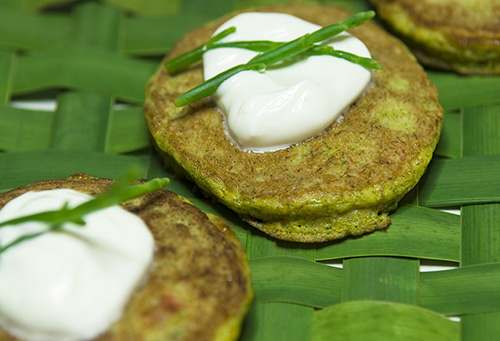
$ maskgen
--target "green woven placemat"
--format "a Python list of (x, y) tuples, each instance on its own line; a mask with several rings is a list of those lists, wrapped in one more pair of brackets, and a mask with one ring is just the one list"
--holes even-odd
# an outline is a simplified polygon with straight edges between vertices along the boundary
[[(252, 229), (226, 208), (205, 200), (187, 183), (174, 180), (169, 188), (189, 198), (204, 211), (219, 214), (227, 219), (240, 239), (250, 259), (256, 298), (243, 329), (241, 340), (460, 340), (476, 341), (500, 339), (500, 177), (500, 77), (462, 77), (449, 73), (429, 71), (429, 75), (439, 89), (441, 102), (446, 111), (444, 129), (435, 157), (421, 182), (392, 216), (393, 222), (389, 229), (358, 238), (312, 246), (305, 246), (272, 240)], [(146, 81), (157, 66), (161, 57), (184, 32), (220, 15), (241, 7), (287, 1), (245, 0), (182, 0), (159, 1), (118, 0), (94, 1), (45, 0), (3, 0), (0, 4), (0, 151), (0, 191), (39, 180), (64, 177), (79, 172), (114, 178), (132, 165), (137, 165), (145, 178), (166, 174), (152, 149), (143, 118), (141, 105)], [(57, 99), (56, 111), (26, 110), (14, 106), (12, 100), (34, 100), (47, 97)], [(419, 264), (437, 260), (460, 266), (453, 270), (420, 273)], [(317, 2), (340, 5), (352, 10), (367, 8), (365, 1), (322, 0)], [(461, 218), (437, 209), (450, 207), (461, 208)], [(320, 261), (341, 260), (344, 268), (333, 268)], [(460, 322), (452, 322), (444, 316), (460, 316)]]

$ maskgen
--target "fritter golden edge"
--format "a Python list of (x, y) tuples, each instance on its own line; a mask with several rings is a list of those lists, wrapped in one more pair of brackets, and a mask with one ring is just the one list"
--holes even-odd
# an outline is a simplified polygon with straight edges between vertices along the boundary
[[(150, 82), (146, 92), (145, 112), (149, 128), (162, 155), (180, 168), (203, 189), (258, 227), (270, 222), (291, 221), (303, 219), (323, 219), (339, 217), (355, 210), (371, 210), (382, 214), (375, 228), (385, 227), (389, 221), (385, 213), (406, 193), (414, 186), (426, 168), (439, 137), (443, 110), (438, 103), (436, 90), (405, 46), (373, 23), (369, 23), (352, 31), (367, 44), (374, 57), (383, 65), (382, 70), (375, 72), (372, 84), (365, 93), (348, 111), (343, 122), (333, 124), (322, 134), (283, 151), (261, 154), (244, 153), (231, 144), (225, 135), (222, 116), (213, 102), (207, 100), (186, 109), (191, 112), (182, 118), (172, 119), (177, 112), (173, 102), (175, 97), (202, 81), (201, 67), (195, 67), (177, 76), (170, 76), (161, 66)], [(332, 6), (273, 6), (257, 10), (289, 13), (323, 25), (335, 22), (347, 16), (345, 12)], [(234, 13), (185, 35), (167, 58), (177, 55), (204, 42), (218, 25)]]
[(398, 33), (403, 36), (410, 45), (417, 56), (424, 64), (442, 69), (452, 70), (459, 73), (468, 74), (500, 74), (500, 3), (491, 0), (473, 1), (449, 0), (438, 3), (434, 1), (390, 0), (371, 0), (380, 16)]
[[(216, 217), (209, 217), (190, 204), (184, 199), (171, 192), (158, 191), (127, 202), (122, 207), (142, 218), (153, 234), (156, 248), (152, 268), (145, 284), (136, 290), (128, 304), (120, 320), (97, 340), (208, 340), (225, 341), (236, 340), (239, 334), (242, 321), (249, 307), (253, 294), (251, 287), (249, 270), (245, 255), (233, 233)], [(0, 207), (24, 192), (60, 188), (69, 188), (95, 195), (103, 191), (111, 184), (110, 180), (92, 178), (85, 175), (77, 175), (64, 180), (44, 181), (0, 194)], [(0, 341), (17, 340), (0, 330)]]
[(358, 236), (378, 230), (386, 228), (390, 223), (390, 219), (387, 213), (381, 212), (376, 209), (356, 209), (335, 217), (325, 217), (267, 222), (257, 221), (250, 218), (244, 218), (248, 223), (271, 236), (275, 238), (290, 241), (307, 243), (324, 242), (343, 238), (349, 236)]

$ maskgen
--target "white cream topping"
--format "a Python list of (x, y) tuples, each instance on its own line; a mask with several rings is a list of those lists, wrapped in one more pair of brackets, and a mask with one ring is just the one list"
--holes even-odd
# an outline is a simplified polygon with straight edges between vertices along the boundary
[[(258, 152), (279, 150), (319, 134), (339, 117), (342, 113), (363, 91), (371, 79), (371, 72), (361, 66), (345, 60), (330, 56), (313, 56), (285, 67), (269, 70), (263, 73), (252, 71), (241, 72), (225, 81), (218, 89), (215, 96), (218, 105), (225, 112), (228, 131), (234, 140), (243, 150)], [(235, 26), (236, 32), (223, 39), (222, 42), (256, 40), (289, 41), (320, 28), (319, 26), (290, 15), (279, 13), (258, 13), (251, 12), (238, 15), (229, 20), (216, 30), (215, 35), (228, 27)], [(258, 53), (238, 48), (222, 48), (208, 51), (203, 55), (204, 78), (208, 79), (236, 65), (246, 63)], [(342, 33), (330, 41), (332, 47), (366, 57), (371, 57), (367, 47), (357, 38), (347, 33)]]
[[(118, 206), (114, 206), (89, 214), (84, 218), (86, 225), (81, 227), (73, 224), (64, 224), (62, 232), (51, 232), (12, 247), (0, 256), (0, 328), (23, 340), (74, 340), (91, 339), (106, 331), (119, 318), (132, 293), (145, 277), (153, 258), (154, 242), (150, 230), (139, 217)], [(59, 209), (67, 202), (71, 208), (91, 199), (89, 195), (69, 189), (56, 189), (36, 192), (28, 192), (8, 202), (0, 212), (0, 221), (48, 210)], [(0, 243), (4, 245), (20, 236), (46, 229), (46, 225), (36, 222), (29, 222), (0, 229)]]

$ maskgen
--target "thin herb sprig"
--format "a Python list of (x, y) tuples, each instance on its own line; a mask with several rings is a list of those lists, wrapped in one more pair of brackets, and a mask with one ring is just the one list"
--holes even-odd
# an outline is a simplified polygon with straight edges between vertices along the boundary
[(331, 38), (345, 31), (360, 25), (376, 16), (374, 11), (366, 11), (355, 14), (341, 22), (329, 25), (311, 33), (302, 36), (268, 51), (257, 56), (251, 59), (249, 63), (264, 63), (267, 65), (272, 65), (279, 62), (284, 59), (293, 57), (305, 52), (315, 46), (315, 44)]
[(42, 212), (24, 216), (1, 222), (0, 229), (9, 226), (18, 225), (30, 221), (41, 222), (47, 224), (47, 229), (39, 232), (24, 235), (4, 245), (0, 246), (0, 254), (14, 246), (25, 241), (38, 237), (48, 232), (55, 231), (61, 228), (64, 223), (72, 223), (81, 226), (85, 225), (84, 217), (91, 213), (141, 196), (158, 190), (164, 188), (169, 182), (169, 178), (156, 178), (143, 183), (135, 184), (130, 184), (133, 180), (132, 176), (128, 176), (116, 182), (105, 192), (73, 208), (69, 208), (66, 203), (61, 209)]
[(341, 58), (364, 67), (371, 70), (376, 70), (381, 68), (380, 64), (374, 59), (360, 56), (352, 53), (341, 50), (334, 49), (332, 46), (324, 45), (321, 46), (317, 46), (310, 50), (309, 55), (329, 55), (334, 57)]
[[(235, 66), (211, 78), (183, 94), (178, 97), (175, 101), (176, 107), (181, 107), (212, 95), (223, 82), (234, 75), (240, 72), (250, 70), (264, 71), (268, 68), (281, 62), (301, 56), (306, 56), (312, 53), (336, 56), (349, 60), (355, 63), (363, 63), (371, 67), (376, 68), (378, 64), (369, 61), (369, 58), (362, 57), (342, 51), (324, 48), (329, 46), (321, 45), (316, 44), (329, 39), (338, 34), (354, 27), (358, 26), (371, 19), (376, 15), (373, 11), (359, 12), (345, 20), (322, 28), (286, 43), (280, 43), (265, 41), (257, 41), (253, 47), (248, 41), (245, 46), (242, 42), (238, 42), (239, 46), (233, 46), (233, 47), (268, 49), (253, 58), (248, 63)], [(211, 44), (210, 48), (216, 48), (216, 44)], [(201, 59), (201, 55), (196, 55)], [(179, 69), (182, 69), (178, 63)], [(232, 47), (228, 45), (224, 47)]]
[[(306, 56), (324, 55), (328, 55), (346, 60), (360, 65), (370, 70), (379, 69), (380, 65), (375, 59), (359, 56), (345, 51), (334, 49), (333, 47), (325, 45), (312, 47)], [(217, 43), (208, 45), (205, 51), (222, 48), (238, 48), (250, 50), (256, 52), (264, 52), (284, 44), (283, 42), (279, 42), (264, 40), (258, 41), (238, 41)], [(189, 68), (195, 63), (200, 61), (202, 57), (202, 53), (195, 56), (191, 55), (187, 58), (182, 55), (166, 63), (166, 68), (169, 73), (173, 75), (183, 71)], [(170, 66), (175, 64), (175, 67)], [(185, 54), (192, 54), (189, 52)]]
[(187, 69), (202, 59), (203, 53), (210, 50), (222, 48), (238, 48), (247, 49), (256, 52), (265, 52), (284, 43), (263, 40), (257, 41), (242, 41), (211, 43), (206, 44), (198, 47), (166, 62), (165, 67), (169, 74), (174, 75), (179, 73)]
[(178, 57), (167, 62), (165, 66), (169, 73), (174, 74), (186, 69), (188, 67), (194, 63), (200, 60), (205, 52), (210, 49), (218, 42), (229, 35), (236, 31), (236, 27), (232, 26), (222, 31), (211, 38), (207, 43), (200, 46), (194, 49), (183, 54)]

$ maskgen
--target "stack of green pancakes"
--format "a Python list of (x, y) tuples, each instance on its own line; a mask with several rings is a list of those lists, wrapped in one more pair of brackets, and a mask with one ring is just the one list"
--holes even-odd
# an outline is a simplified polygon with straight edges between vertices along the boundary
[(371, 0), (375, 6), (379, 15), (400, 35), (405, 38), (421, 61), (426, 64), (435, 67), (453, 70), (460, 73), (500, 74), (500, 1), (496, 0), (422, 0), (418, 1), (408, 0)]
[[(147, 89), (145, 112), (150, 131), (166, 165), (179, 171), (193, 181), (206, 192), (236, 212), (251, 225), (278, 239), (302, 242), (318, 242), (332, 240), (385, 228), (390, 224), (389, 213), (395, 209), (399, 200), (418, 182), (430, 160), (439, 137), (442, 118), (442, 109), (438, 102), (436, 90), (415, 58), (402, 43), (373, 23), (367, 23), (351, 31), (363, 41), (382, 68), (373, 73), (372, 82), (363, 94), (345, 113), (342, 121), (334, 123), (319, 135), (283, 150), (264, 153), (243, 152), (231, 143), (225, 133), (223, 114), (212, 100), (204, 100), (189, 108), (189, 113), (179, 118), (174, 117), (178, 110), (174, 104), (175, 98), (203, 81), (202, 65), (174, 76), (167, 73), (162, 65), (153, 77)], [(335, 7), (308, 5), (262, 7), (256, 11), (288, 13), (323, 26), (340, 21), (349, 14)], [(166, 59), (171, 58), (206, 42), (217, 27), (236, 13), (234, 13), (187, 34)]]

